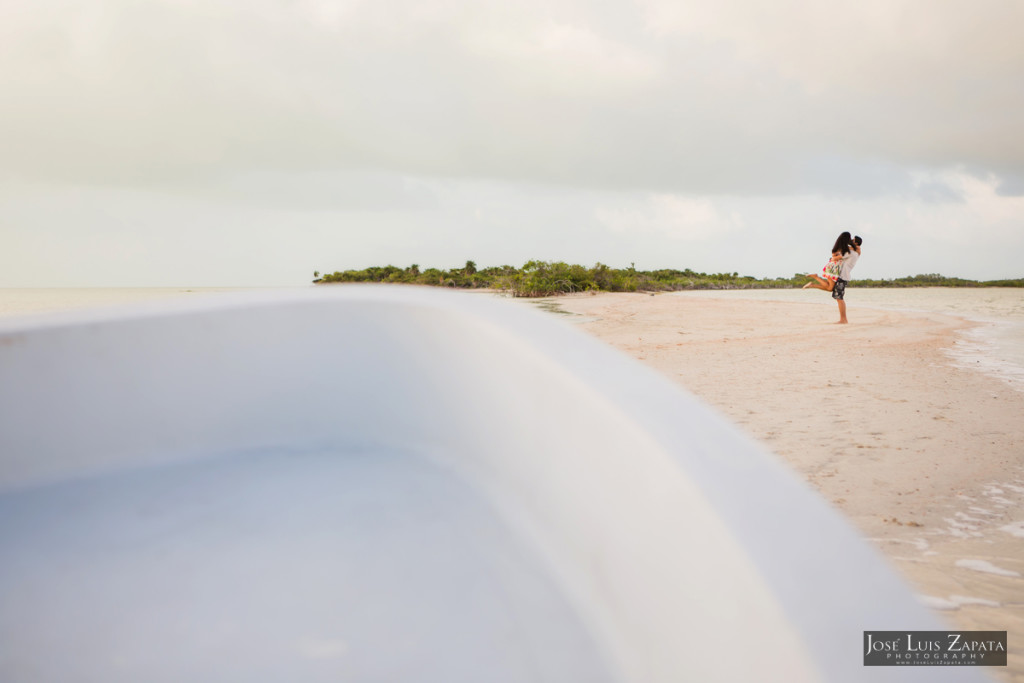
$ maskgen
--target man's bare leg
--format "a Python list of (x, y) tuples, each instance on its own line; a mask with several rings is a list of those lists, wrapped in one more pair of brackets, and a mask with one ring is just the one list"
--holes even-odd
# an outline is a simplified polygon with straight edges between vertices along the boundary
[(840, 318), (837, 324), (848, 324), (846, 312), (846, 305), (844, 300), (838, 299), (837, 300)]

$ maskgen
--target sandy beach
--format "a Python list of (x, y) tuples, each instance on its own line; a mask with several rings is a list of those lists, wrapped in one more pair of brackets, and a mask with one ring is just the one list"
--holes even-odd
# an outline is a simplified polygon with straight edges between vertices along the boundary
[(809, 293), (808, 304), (714, 299), (683, 295), (616, 294), (562, 296), (553, 300), (563, 310), (577, 315), (580, 328), (635, 357), (707, 401), (774, 452), (839, 510), (886, 556), (917, 593), (951, 628), (1009, 631), (1009, 667), (986, 669), (997, 680), (1024, 681), (1024, 534), (1024, 393), (988, 375), (954, 366), (943, 349), (952, 346), (956, 332), (973, 323), (946, 315), (906, 313), (850, 306), (850, 325), (835, 325), (836, 306)]

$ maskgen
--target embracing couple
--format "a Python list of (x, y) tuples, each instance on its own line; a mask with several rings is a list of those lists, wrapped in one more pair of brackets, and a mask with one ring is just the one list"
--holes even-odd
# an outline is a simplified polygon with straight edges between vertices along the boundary
[(852, 238), (850, 232), (842, 232), (833, 246), (831, 257), (822, 270), (822, 274), (807, 274), (813, 281), (806, 284), (804, 288), (816, 288), (831, 292), (838, 305), (840, 318), (838, 324), (847, 324), (846, 307), (844, 298), (846, 286), (851, 278), (851, 272), (861, 253), (862, 238), (858, 236)]

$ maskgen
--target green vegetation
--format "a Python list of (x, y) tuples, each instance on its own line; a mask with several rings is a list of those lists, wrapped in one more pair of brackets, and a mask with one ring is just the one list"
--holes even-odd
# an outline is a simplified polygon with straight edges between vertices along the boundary
[(950, 278), (937, 274), (920, 274), (914, 276), (883, 280), (857, 279), (855, 283), (857, 287), (967, 287), (975, 288), (982, 287), (1024, 287), (1024, 278), (984, 281), (978, 281), (959, 278)]
[[(731, 273), (708, 274), (689, 270), (672, 270), (638, 271), (632, 265), (626, 269), (615, 269), (599, 263), (590, 268), (562, 262), (529, 261), (519, 269), (508, 265), (478, 269), (473, 261), (467, 261), (464, 267), (448, 270), (432, 268), (421, 270), (418, 264), (403, 268), (387, 266), (337, 272), (320, 276), (319, 271), (314, 273), (315, 283), (355, 283), (362, 282), (416, 284), (462, 288), (486, 288), (506, 291), (517, 297), (540, 297), (568, 293), (590, 291), (644, 292), (702, 289), (739, 289), (798, 288), (808, 281), (804, 273), (798, 273), (789, 278), (757, 278)], [(1004, 280), (981, 282), (929, 274), (886, 280), (856, 280), (857, 287), (912, 287), (933, 286), (956, 287), (1024, 287), (1024, 279)]]

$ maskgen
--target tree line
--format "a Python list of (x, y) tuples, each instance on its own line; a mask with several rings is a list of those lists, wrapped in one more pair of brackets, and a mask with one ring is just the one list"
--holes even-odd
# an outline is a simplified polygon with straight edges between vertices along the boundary
[[(788, 278), (758, 278), (731, 273), (707, 273), (684, 270), (664, 269), (639, 272), (632, 263), (629, 268), (618, 269), (599, 263), (589, 268), (576, 264), (530, 260), (520, 268), (507, 265), (478, 269), (474, 261), (467, 261), (464, 267), (445, 270), (434, 268), (421, 269), (417, 263), (404, 268), (388, 265), (323, 274), (314, 271), (314, 283), (391, 283), (427, 285), (467, 289), (494, 289), (508, 292), (517, 297), (539, 297), (586, 291), (639, 292), (673, 291), (699, 289), (746, 289), (797, 288), (808, 282), (805, 273), (797, 273)], [(955, 287), (1023, 287), (1024, 279), (978, 281), (946, 277), (936, 274), (924, 274), (885, 280), (857, 279), (857, 287), (913, 287), (932, 286)]]

